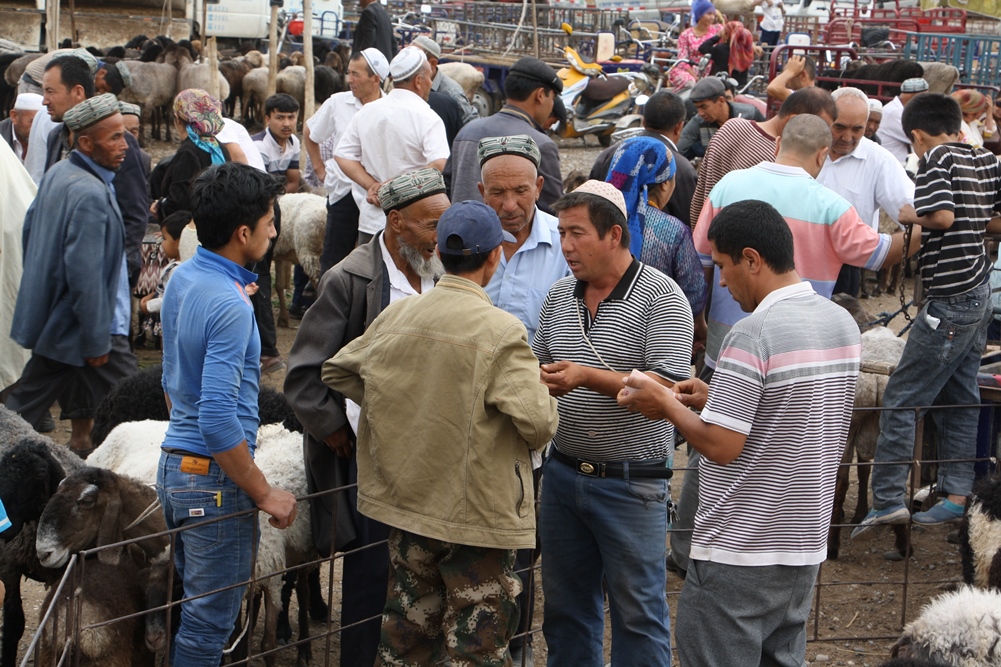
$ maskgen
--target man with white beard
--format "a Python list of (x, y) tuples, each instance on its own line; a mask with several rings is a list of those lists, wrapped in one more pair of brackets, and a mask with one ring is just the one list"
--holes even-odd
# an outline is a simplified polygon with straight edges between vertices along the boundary
[[(431, 289), (445, 270), (435, 254), (437, 219), (450, 206), (441, 172), (425, 167), (393, 178), (379, 189), (379, 199), (386, 216), (385, 229), (325, 273), (320, 280), (316, 302), (305, 312), (289, 357), (284, 392), (304, 428), (304, 453), (309, 493), (324, 491), (358, 482), (354, 446), (359, 408), (325, 386), (320, 377), (321, 365), (351, 341), (359, 336), (385, 307), (399, 299)], [(345, 556), (341, 620), (341, 667), (374, 664), (380, 635), (380, 620), (388, 587), (389, 555), (385, 542), (390, 528), (358, 513), (354, 490), (339, 497), (335, 517), (332, 493), (316, 499), (310, 503), (313, 535), (317, 548), (325, 558), (333, 551), (349, 551), (379, 542), (383, 543)], [(331, 528), (336, 521), (336, 544), (330, 544)], [(365, 623), (358, 622), (374, 616), (378, 618)]]

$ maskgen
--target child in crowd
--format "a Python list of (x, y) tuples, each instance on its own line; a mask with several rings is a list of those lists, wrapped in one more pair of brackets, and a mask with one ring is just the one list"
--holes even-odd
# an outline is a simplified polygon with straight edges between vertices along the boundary
[[(171, 214), (162, 221), (160, 229), (162, 237), (161, 248), (165, 256), (170, 260), (166, 267), (161, 271), (160, 280), (155, 292), (149, 294), (142, 298), (139, 305), (141, 312), (146, 315), (159, 314), (165, 288), (174, 269), (180, 264), (181, 260), (179, 245), (183, 230), (191, 221), (191, 212), (182, 209)], [(155, 321), (153, 333), (159, 337), (159, 318), (150, 318)]]
[[(938, 465), (938, 490), (944, 497), (930, 510), (909, 515), (906, 482), (914, 445), (915, 416), (912, 410), (897, 408), (928, 405), (974, 406), (980, 403), (977, 375), (986, 341), (986, 331), (991, 315), (988, 279), (992, 267), (983, 242), (986, 227), (1000, 203), (1001, 165), (989, 151), (958, 142), (963, 116), (956, 100), (944, 95), (927, 93), (913, 98), (903, 110), (902, 126), (919, 158), (913, 214), (899, 221), (921, 226), (922, 241), (918, 264), (926, 301), (915, 320), (899, 363), (886, 386), (872, 478), (873, 509), (852, 534), (853, 538), (875, 525), (913, 521), (924, 525), (960, 522), (964, 504), (972, 490), (978, 418), (976, 407), (931, 411), (939, 436), (938, 458), (947, 461)], [(889, 461), (901, 465), (878, 465)]]

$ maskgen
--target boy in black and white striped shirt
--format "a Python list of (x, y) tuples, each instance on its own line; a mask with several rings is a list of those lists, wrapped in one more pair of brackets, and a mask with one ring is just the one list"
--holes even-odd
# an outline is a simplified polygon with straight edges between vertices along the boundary
[[(958, 102), (944, 95), (924, 94), (909, 101), (902, 118), (903, 127), (920, 158), (914, 202), (916, 215), (900, 222), (921, 225), (922, 244), (918, 267), (927, 299), (914, 323), (901, 359), (887, 386), (880, 421), (880, 431), (872, 474), (873, 509), (851, 536), (856, 537), (875, 524), (896, 523), (936, 524), (961, 521), (966, 497), (971, 493), (974, 476), (973, 462), (941, 463), (938, 469), (938, 489), (947, 496), (929, 510), (910, 516), (906, 506), (905, 485), (914, 442), (914, 415), (911, 411), (892, 408), (933, 405), (977, 405), (980, 401), (976, 377), (986, 340), (986, 328), (991, 317), (988, 279), (991, 267), (983, 242), (986, 226), (1000, 203), (1001, 171), (997, 158), (988, 151), (957, 142), (962, 119)], [(977, 409), (950, 409), (931, 412), (939, 433), (939, 458), (945, 460), (974, 458), (977, 433)], [(886, 462), (903, 462), (899, 465), (877, 465)]]

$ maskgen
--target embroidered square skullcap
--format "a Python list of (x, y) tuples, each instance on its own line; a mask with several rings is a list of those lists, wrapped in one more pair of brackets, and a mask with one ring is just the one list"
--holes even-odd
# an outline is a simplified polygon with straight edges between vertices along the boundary
[(390, 74), (395, 81), (404, 81), (410, 78), (420, 70), (427, 61), (426, 55), (421, 49), (413, 47), (408, 47), (401, 50), (393, 59), (390, 63)]
[(922, 78), (911, 78), (906, 80), (901, 84), (900, 93), (917, 93), (929, 90), (929, 85), (927, 81)]
[(877, 114), (882, 115), (883, 111), (883, 107), (882, 103), (878, 100), (873, 98), (868, 98), (868, 109), (870, 114)]
[(624, 197), (621, 191), (611, 184), (603, 181), (593, 180), (588, 180), (572, 192), (590, 194), (607, 200), (617, 207), (622, 214), (624, 219), (628, 218), (627, 210)]
[(126, 88), (131, 85), (131, 72), (126, 65), (124, 61), (117, 61), (114, 66), (119, 72), (122, 79), (123, 83)]
[(141, 108), (137, 105), (119, 101), (119, 108), (120, 112), (124, 115), (132, 115), (137, 116), (141, 118)]
[(20, 111), (40, 111), (43, 107), (43, 96), (33, 93), (22, 93), (17, 95), (13, 109)]
[(504, 231), (497, 213), (484, 203), (470, 200), (456, 203), (449, 207), (441, 216), (437, 224), (438, 248), (439, 254), (466, 256), (489, 253), (505, 241), (513, 243), (517, 240), (508, 232)]
[(519, 59), (509, 70), (509, 75), (519, 76), (533, 80), (552, 89), (559, 94), (563, 91), (563, 84), (552, 67), (543, 61), (533, 57), (526, 56)]
[(441, 57), (441, 46), (431, 38), (421, 35), (414, 38), (411, 43), (411, 46), (415, 46), (421, 48), (428, 54), (437, 58)]
[(113, 115), (120, 113), (119, 103), (115, 95), (106, 93), (85, 100), (73, 107), (63, 115), (63, 121), (69, 130), (75, 132), (85, 129)]
[(368, 47), (360, 52), (364, 58), (370, 70), (378, 76), (382, 82), (390, 75), (390, 66), (389, 62), (381, 51), (374, 47)]
[(441, 172), (432, 168), (424, 168), (404, 173), (382, 185), (377, 193), (381, 206), (386, 213), (404, 208), (420, 200), (433, 195), (446, 193), (445, 183)]
[(513, 135), (515, 136), (489, 137), (480, 140), (478, 146), (478, 159), (481, 167), (487, 161), (494, 157), (507, 154), (518, 155), (531, 161), (537, 168), (541, 160), (541, 153), (535, 141), (527, 135)]

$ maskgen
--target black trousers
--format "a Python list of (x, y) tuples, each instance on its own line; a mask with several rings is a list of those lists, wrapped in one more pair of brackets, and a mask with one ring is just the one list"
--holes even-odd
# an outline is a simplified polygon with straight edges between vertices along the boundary
[[(246, 266), (247, 269), (258, 274), (258, 291), (250, 297), (259, 331), (261, 343), (261, 357), (274, 357), (278, 356), (276, 327), (272, 305), (272, 279), (271, 270), (274, 244), (273, 242), (266, 255), (262, 261)], [(275, 226), (279, 235), (281, 230), (280, 209), (277, 202), (274, 207), (275, 211)]]
[(847, 294), (858, 299), (861, 287), (861, 268), (843, 264), (833, 291), (834, 294), (841, 293)]
[(337, 201), (327, 205), (327, 220), (322, 252), (320, 260), (321, 266), (321, 274), (344, 259), (355, 247), (358, 232), (359, 218), (359, 210), (351, 193)]
[[(357, 509), (357, 491), (355, 486), (348, 491), (349, 505), (357, 537), (349, 544), (345, 546), (344, 551), (361, 550), (346, 554), (343, 559), (341, 625), (344, 629), (341, 634), (341, 667), (370, 667), (375, 664), (381, 633), (381, 618), (385, 605), (389, 580), (389, 552), (385, 540), (389, 537), (390, 527), (360, 514)], [(352, 456), (349, 474), (351, 483), (357, 483), (357, 460)], [(347, 626), (372, 617), (377, 617), (353, 627)], [(376, 545), (366, 549), (360, 549), (367, 545)]]
[(37, 425), (43, 416), (58, 398), (73, 395), (74, 410), (70, 418), (91, 418), (95, 408), (115, 383), (121, 379), (138, 372), (137, 358), (130, 348), (127, 336), (112, 335), (111, 341), (112, 346), (107, 363), (98, 367), (69, 365), (37, 354), (32, 354), (17, 385), (9, 395), (5, 404), (7, 408), (21, 415), (29, 424)]

